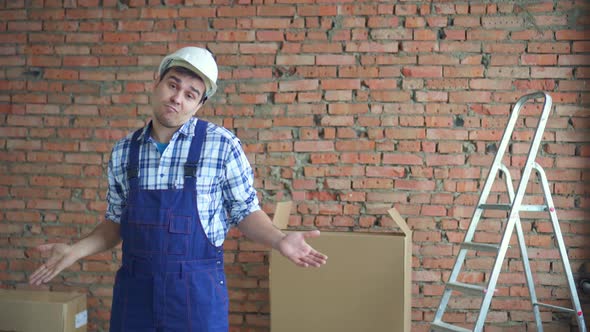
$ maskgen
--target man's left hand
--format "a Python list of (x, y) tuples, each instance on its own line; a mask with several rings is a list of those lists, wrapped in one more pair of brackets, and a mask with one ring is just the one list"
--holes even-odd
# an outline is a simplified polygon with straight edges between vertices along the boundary
[(307, 238), (320, 237), (320, 230), (313, 230), (315, 231), (295, 232), (291, 232), (284, 236), (278, 244), (278, 249), (281, 254), (297, 265), (303, 267), (319, 267), (327, 262), (327, 256), (317, 251), (308, 244), (305, 240)]

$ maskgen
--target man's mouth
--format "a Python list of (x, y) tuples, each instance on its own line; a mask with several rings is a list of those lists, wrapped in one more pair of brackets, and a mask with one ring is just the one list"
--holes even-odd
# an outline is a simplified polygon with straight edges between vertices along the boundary
[(178, 111), (175, 107), (169, 104), (165, 104), (165, 107), (168, 111), (177, 113)]

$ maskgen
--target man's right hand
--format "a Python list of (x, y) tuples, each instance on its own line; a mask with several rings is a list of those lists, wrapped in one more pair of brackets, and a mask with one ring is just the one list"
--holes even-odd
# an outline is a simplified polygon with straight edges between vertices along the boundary
[(72, 252), (72, 246), (62, 243), (55, 243), (51, 244), (45, 244), (37, 246), (36, 249), (40, 251), (43, 255), (49, 253), (49, 257), (47, 261), (34, 271), (29, 278), (29, 284), (35, 285), (39, 285), (43, 283), (47, 283), (63, 270), (75, 263), (77, 259)]
[(62, 243), (44, 244), (36, 247), (41, 253), (49, 256), (48, 260), (32, 273), (29, 279), (29, 283), (33, 285), (38, 285), (48, 282), (63, 270), (67, 268), (80, 259), (106, 250), (111, 249), (121, 241), (120, 232), (120, 225), (109, 220), (105, 220), (97, 225), (93, 231), (86, 237), (72, 245)]

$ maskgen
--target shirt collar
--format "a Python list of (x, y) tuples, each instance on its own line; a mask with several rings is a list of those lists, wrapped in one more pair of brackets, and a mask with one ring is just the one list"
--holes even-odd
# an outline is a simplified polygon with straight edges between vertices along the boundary
[[(196, 117), (192, 117), (173, 134), (171, 141), (175, 140), (179, 136), (177, 135), (182, 135), (186, 137), (190, 137), (194, 136), (194, 131), (196, 124), (198, 120)], [(139, 135), (138, 140), (146, 142), (152, 139), (150, 135), (152, 128), (152, 120), (151, 119), (149, 123), (144, 128), (141, 134)]]

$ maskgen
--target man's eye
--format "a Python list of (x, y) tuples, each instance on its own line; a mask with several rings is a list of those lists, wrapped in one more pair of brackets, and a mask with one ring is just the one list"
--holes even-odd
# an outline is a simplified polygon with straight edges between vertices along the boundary
[(187, 98), (192, 100), (193, 98), (194, 100), (194, 96), (192, 94), (188, 94), (190, 95), (187, 95)]
[(177, 86), (175, 85), (177, 84), (171, 83), (169, 84), (170, 88), (174, 88)]

